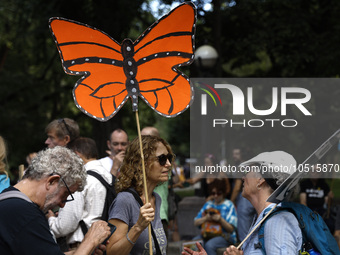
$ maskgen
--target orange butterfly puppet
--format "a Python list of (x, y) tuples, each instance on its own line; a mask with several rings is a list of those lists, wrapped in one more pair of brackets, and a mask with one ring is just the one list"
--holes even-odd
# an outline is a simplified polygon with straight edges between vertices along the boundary
[(138, 111), (138, 97), (142, 98), (153, 110), (165, 117), (175, 117), (187, 109), (193, 101), (193, 88), (190, 84), (187, 76), (177, 69), (178, 67), (191, 64), (194, 59), (194, 41), (196, 17), (196, 8), (191, 2), (185, 2), (157, 21), (152, 25), (134, 42), (126, 38), (121, 45), (107, 34), (97, 29), (81, 23), (61, 18), (50, 18), (50, 27), (59, 52), (64, 70), (69, 75), (83, 75), (77, 82), (73, 90), (73, 95), (76, 105), (86, 114), (100, 121), (106, 121), (113, 117), (130, 97), (132, 101), (133, 111)]

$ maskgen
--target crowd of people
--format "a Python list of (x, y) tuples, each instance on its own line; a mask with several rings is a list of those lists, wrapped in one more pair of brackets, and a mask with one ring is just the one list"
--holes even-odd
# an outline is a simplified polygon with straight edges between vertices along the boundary
[[(201, 173), (190, 178), (187, 170), (175, 163), (175, 155), (168, 143), (160, 137), (159, 131), (154, 127), (145, 127), (141, 132), (142, 136), (130, 140), (127, 133), (119, 127), (110, 133), (107, 142), (107, 156), (99, 158), (96, 141), (88, 137), (81, 137), (77, 122), (67, 117), (53, 121), (46, 126), (47, 138), (45, 142), (47, 148), (35, 153), (28, 153), (27, 167), (21, 180), (11, 185), (8, 173), (7, 150), (4, 138), (0, 137), (0, 254), (148, 254), (150, 241), (148, 227), (151, 229), (153, 253), (158, 255), (167, 253), (168, 240), (179, 241), (178, 227), (176, 223), (177, 200), (173, 188), (199, 184), (200, 188), (195, 191), (195, 196), (204, 196), (205, 202), (192, 223), (200, 229), (200, 235), (192, 239), (203, 241), (197, 244), (198, 252), (185, 247), (182, 254), (215, 255), (220, 247), (225, 249), (224, 254), (262, 254), (257, 230), (254, 226), (263, 219), (265, 214), (277, 205), (266, 201), (273, 192), (291, 173), (278, 172), (267, 174), (250, 170), (241, 178), (232, 178), (223, 174), (211, 176)], [(267, 254), (298, 254), (302, 246), (302, 234), (297, 219), (288, 211), (272, 216), (264, 228), (265, 250)], [(329, 211), (334, 195), (331, 189), (324, 179), (314, 176), (301, 182), (300, 189), (299, 202), (317, 212), (324, 218), (330, 230), (340, 243), (340, 211), (337, 215), (338, 219), (330, 220)], [(234, 166), (247, 166), (251, 169), (264, 166), (296, 164), (295, 159), (288, 153), (281, 151), (262, 153), (249, 160), (242, 148), (234, 148), (231, 155)], [(92, 171), (101, 176), (108, 184), (113, 186), (116, 197), (109, 208), (107, 221), (101, 220), (107, 191), (99, 179), (87, 172)], [(213, 154), (206, 154), (204, 160), (206, 166), (216, 165), (217, 159)], [(235, 246), (246, 238), (241, 250)], [(107, 222), (115, 226), (113, 234)], [(175, 234), (169, 235), (169, 228), (175, 229)], [(143, 158), (140, 152), (143, 147)]]

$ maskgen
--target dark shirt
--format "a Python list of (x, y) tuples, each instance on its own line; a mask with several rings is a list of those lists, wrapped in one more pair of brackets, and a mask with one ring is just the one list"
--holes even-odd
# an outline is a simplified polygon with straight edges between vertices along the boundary
[(316, 185), (314, 185), (310, 179), (306, 179), (300, 183), (301, 191), (301, 193), (306, 193), (307, 206), (311, 209), (318, 212), (321, 216), (324, 211), (324, 210), (323, 206), (325, 202), (325, 198), (328, 194), (330, 190), (329, 186), (328, 185), (325, 181), (324, 179), (318, 179)]
[[(34, 254), (38, 255), (42, 254), (47, 255), (58, 255), (63, 254), (54, 240), (50, 231), (49, 228), (48, 222), (44, 214), (36, 204), (24, 200), (20, 198), (11, 198), (0, 201), (0, 255), (14, 254), (21, 255), (30, 255)], [(8, 187), (4, 192), (17, 189), (13, 187)]]

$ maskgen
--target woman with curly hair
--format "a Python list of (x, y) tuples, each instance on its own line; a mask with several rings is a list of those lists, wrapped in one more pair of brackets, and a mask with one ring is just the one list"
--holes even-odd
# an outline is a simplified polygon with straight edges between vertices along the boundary
[[(117, 227), (117, 231), (111, 237), (107, 246), (107, 255), (119, 254), (121, 255), (130, 254), (134, 255), (145, 254), (149, 254), (149, 241), (147, 228), (150, 222), (153, 229), (157, 240), (153, 240), (153, 252), (155, 255), (155, 242), (158, 242), (160, 248), (161, 254), (166, 254), (166, 250), (167, 242), (160, 216), (160, 210), (161, 200), (158, 194), (153, 192), (156, 186), (168, 180), (172, 161), (174, 157), (170, 146), (166, 141), (159, 137), (153, 136), (142, 136), (142, 142), (145, 165), (147, 192), (149, 194), (144, 194), (143, 184), (142, 161), (140, 151), (140, 147), (138, 138), (134, 139), (128, 146), (124, 160), (120, 170), (120, 174), (115, 184), (116, 186), (117, 196), (110, 209), (109, 216), (109, 222)], [(141, 208), (131, 191), (135, 193), (144, 203), (146, 200), (146, 196), (148, 196), (149, 203), (144, 204)], [(129, 190), (131, 192), (124, 192)]]
[(7, 151), (6, 148), (6, 144), (2, 136), (0, 136), (0, 192), (6, 188), (10, 186), (10, 180), (7, 173), (6, 168), (6, 163), (5, 163)]

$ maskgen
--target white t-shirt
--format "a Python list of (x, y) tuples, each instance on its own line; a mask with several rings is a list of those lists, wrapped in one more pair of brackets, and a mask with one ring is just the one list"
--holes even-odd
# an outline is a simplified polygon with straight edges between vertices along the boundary
[(100, 159), (99, 160), (100, 162), (105, 169), (109, 172), (111, 172), (111, 169), (113, 164), (113, 160), (108, 156)]

